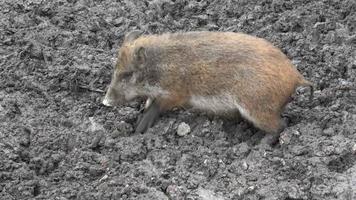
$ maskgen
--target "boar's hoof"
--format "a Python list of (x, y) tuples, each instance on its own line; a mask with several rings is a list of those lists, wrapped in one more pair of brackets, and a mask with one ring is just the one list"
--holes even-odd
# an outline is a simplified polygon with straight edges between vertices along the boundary
[(260, 144), (264, 144), (268, 145), (272, 147), (278, 144), (279, 142), (279, 138), (280, 134), (274, 134), (268, 133), (270, 134), (266, 134), (264, 137), (263, 139), (262, 137)]

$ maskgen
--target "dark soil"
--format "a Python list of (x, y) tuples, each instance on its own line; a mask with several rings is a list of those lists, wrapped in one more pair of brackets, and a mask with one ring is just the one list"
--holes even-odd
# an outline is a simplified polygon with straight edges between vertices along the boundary
[[(188, 199), (238, 199), (299, 200), (304, 199), (327, 200), (332, 199), (351, 200), (356, 198), (356, 0), (239, 0), (213, 0), (209, 1), (191, 0), (145, 0), (141, 1), (85, 0), (31, 1), (21, 0), (0, 0), (0, 199), (8, 200), (17, 199)], [(133, 126), (139, 113), (141, 102), (133, 102), (127, 107), (108, 108), (101, 105), (104, 90), (110, 81), (115, 55), (125, 33), (134, 28), (153, 33), (200, 30), (230, 31), (247, 33), (265, 38), (283, 50), (307, 79), (315, 83), (316, 91), (312, 103), (308, 103), (309, 89), (299, 89), (283, 115), (289, 122), (288, 128), (281, 135), (279, 144), (271, 147), (262, 143), (263, 134), (244, 121), (234, 123), (228, 120), (180, 110), (170, 112), (161, 117), (155, 126), (144, 134), (133, 134)], [(182, 137), (176, 134), (178, 125), (183, 122), (189, 124), (192, 132)]]

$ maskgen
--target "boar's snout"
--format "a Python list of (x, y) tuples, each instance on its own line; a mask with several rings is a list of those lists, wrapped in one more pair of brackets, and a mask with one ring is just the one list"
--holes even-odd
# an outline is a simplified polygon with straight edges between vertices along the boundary
[(103, 105), (108, 106), (114, 106), (122, 104), (126, 101), (125, 100), (124, 96), (119, 94), (115, 87), (109, 86), (109, 87), (104, 98), (102, 102)]

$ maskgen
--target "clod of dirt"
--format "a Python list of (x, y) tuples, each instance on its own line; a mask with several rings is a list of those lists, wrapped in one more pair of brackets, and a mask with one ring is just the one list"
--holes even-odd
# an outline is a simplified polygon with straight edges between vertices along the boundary
[(104, 137), (104, 135), (103, 131), (95, 131), (94, 133), (95, 135), (90, 145), (89, 144), (89, 148), (94, 149), (98, 148)]
[(111, 135), (114, 137), (114, 138), (120, 135), (121, 136), (126, 136), (133, 132), (133, 128), (131, 124), (127, 123), (124, 121), (120, 121), (117, 126), (117, 131), (114, 131), (116, 132)]
[(95, 121), (94, 117), (89, 117), (89, 120), (91, 124), (90, 129), (90, 130), (94, 132), (94, 131), (103, 130), (104, 130), (103, 126)]
[(29, 147), (30, 145), (31, 140), (30, 136), (31, 134), (31, 130), (25, 127), (23, 129), (23, 138), (22, 136), (19, 142), (19, 144), (25, 147)]
[(184, 136), (188, 134), (188, 132), (189, 134), (191, 130), (189, 125), (184, 122), (180, 123), (177, 129), (177, 135), (182, 136)]
[(166, 189), (166, 194), (168, 195), (170, 199), (184, 199), (185, 188), (182, 187), (177, 185), (169, 185)]
[(328, 136), (332, 136), (335, 132), (334, 128), (330, 127), (324, 130), (323, 131), (323, 135)]

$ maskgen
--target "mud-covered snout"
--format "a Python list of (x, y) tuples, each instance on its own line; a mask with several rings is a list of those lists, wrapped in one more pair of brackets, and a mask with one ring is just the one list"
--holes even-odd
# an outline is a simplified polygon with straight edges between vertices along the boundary
[(103, 105), (108, 106), (115, 106), (124, 104), (126, 102), (124, 94), (121, 92), (120, 94), (120, 90), (117, 87), (110, 85), (107, 90), (106, 94), (102, 102)]

